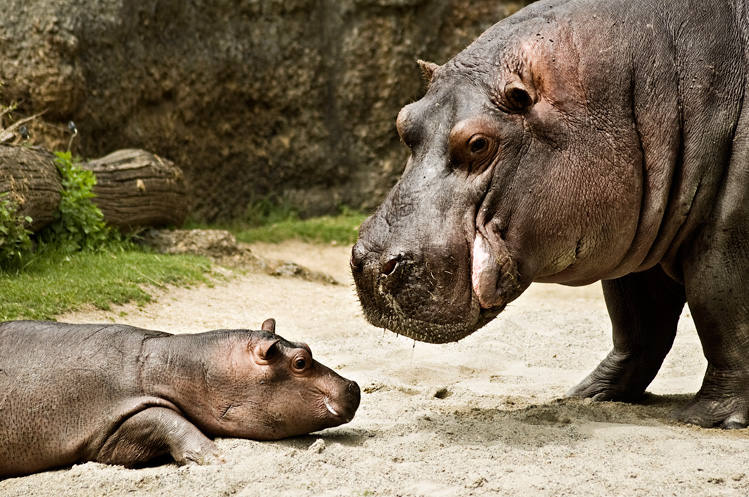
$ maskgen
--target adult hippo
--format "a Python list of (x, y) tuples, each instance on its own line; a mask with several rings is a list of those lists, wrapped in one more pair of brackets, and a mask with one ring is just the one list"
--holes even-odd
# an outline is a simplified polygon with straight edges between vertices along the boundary
[(489, 322), (534, 281), (581, 285), (601, 280), (613, 327), (613, 349), (599, 366), (567, 395), (602, 400), (637, 400), (655, 376), (674, 339), (682, 307), (688, 302), (709, 364), (703, 384), (695, 399), (677, 413), (678, 419), (704, 426), (746, 427), (749, 420), (749, 112), (746, 83), (749, 39), (749, 4), (742, 1), (554, 0), (537, 2), (494, 26), (444, 66), (421, 63), (430, 85), (425, 97), (400, 111), (396, 128), (412, 153), (402, 177), (373, 216), (364, 223), (350, 260), (362, 306), (371, 323), (419, 340), (437, 343), (459, 340)]

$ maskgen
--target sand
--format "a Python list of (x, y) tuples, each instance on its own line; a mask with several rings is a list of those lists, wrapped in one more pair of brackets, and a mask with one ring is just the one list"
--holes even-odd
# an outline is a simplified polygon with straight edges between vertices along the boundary
[(220, 465), (179, 467), (172, 463), (135, 470), (90, 463), (0, 482), (0, 496), (92, 496), (151, 495), (184, 497), (228, 495), (249, 496), (626, 496), (655, 495), (698, 496), (749, 495), (749, 430), (727, 431), (679, 424), (669, 420), (669, 413), (698, 390), (706, 366), (693, 324), (686, 310), (672, 351), (641, 404), (603, 403), (563, 399), (564, 393), (595, 367), (611, 347), (610, 328), (599, 285), (577, 288), (535, 284), (491, 324), (456, 344), (427, 345), (372, 327), (363, 319), (348, 270), (349, 247), (289, 244), (252, 246), (256, 254), (287, 259), (333, 276), (340, 286), (249, 272), (190, 289), (176, 288), (158, 293), (156, 301), (142, 307), (130, 305), (108, 311), (87, 310), (59, 317), (61, 322), (115, 322), (178, 333), (242, 327), (257, 329), (265, 318), (276, 317), (278, 333), (286, 338), (309, 343), (316, 359), (360, 383), (362, 403), (353, 422), (317, 433), (275, 442), (217, 439), (227, 461)]

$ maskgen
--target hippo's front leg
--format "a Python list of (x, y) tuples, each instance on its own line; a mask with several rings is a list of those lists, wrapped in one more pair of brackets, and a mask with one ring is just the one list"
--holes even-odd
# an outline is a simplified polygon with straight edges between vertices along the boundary
[(164, 407), (150, 407), (130, 417), (110, 436), (92, 460), (109, 464), (115, 464), (131, 467), (148, 461), (160, 455), (169, 453), (179, 465), (190, 463), (207, 464), (223, 461), (223, 457), (213, 441), (209, 439), (196, 427), (175, 411)]
[(640, 397), (655, 376), (672, 345), (676, 333), (678, 320), (685, 301), (684, 287), (667, 276), (659, 265), (643, 273), (635, 273), (613, 280), (606, 280), (602, 282), (605, 299), (612, 323), (614, 348), (592, 373), (579, 384), (568, 392), (566, 396), (589, 397), (598, 400), (632, 401)]
[(742, 428), (749, 425), (749, 305), (747, 301), (747, 288), (749, 284), (749, 255), (747, 251), (749, 230), (742, 221), (738, 226), (716, 230), (704, 234), (699, 242), (694, 246), (690, 264), (684, 267), (688, 301), (708, 365), (702, 386), (693, 401), (676, 413), (676, 419), (706, 427)]

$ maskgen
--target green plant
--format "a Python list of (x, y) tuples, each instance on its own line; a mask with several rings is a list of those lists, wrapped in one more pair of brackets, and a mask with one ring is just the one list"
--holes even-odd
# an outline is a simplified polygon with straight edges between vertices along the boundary
[(73, 159), (70, 152), (56, 152), (55, 164), (62, 177), (62, 185), (61, 200), (52, 223), (45, 227), (39, 235), (40, 240), (45, 244), (53, 245), (67, 252), (98, 249), (108, 244), (120, 242), (122, 238), (118, 232), (105, 224), (101, 210), (90, 200), (95, 196), (93, 190), (96, 180), (93, 172), (81, 168), (78, 159)]
[(9, 192), (4, 192), (0, 194), (0, 269), (7, 269), (15, 265), (21, 266), (25, 255), (32, 249), (32, 243), (29, 236), (32, 233), (26, 229), (26, 225), (32, 223), (32, 218), (18, 214), (18, 207), (16, 203), (9, 199)]

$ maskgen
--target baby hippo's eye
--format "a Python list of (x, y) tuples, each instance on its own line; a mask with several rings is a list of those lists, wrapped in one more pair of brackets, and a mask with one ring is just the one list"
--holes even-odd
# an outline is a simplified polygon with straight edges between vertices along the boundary
[(293, 360), (292, 365), (293, 370), (298, 373), (303, 372), (311, 365), (311, 358), (307, 352), (303, 351), (296, 356)]

